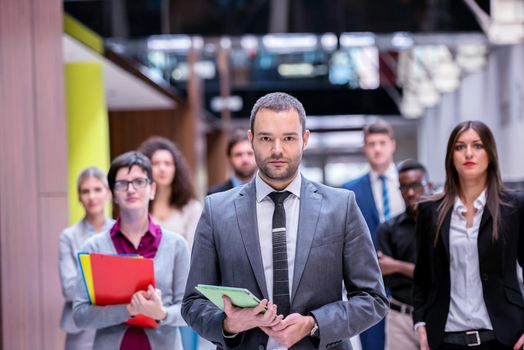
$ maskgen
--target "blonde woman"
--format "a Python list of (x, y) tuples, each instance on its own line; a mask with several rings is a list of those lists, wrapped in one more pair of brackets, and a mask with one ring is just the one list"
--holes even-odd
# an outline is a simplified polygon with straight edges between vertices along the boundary
[(94, 331), (82, 330), (75, 326), (72, 317), (72, 303), (74, 298), (76, 278), (79, 270), (77, 263), (77, 252), (87, 239), (102, 231), (107, 231), (115, 221), (105, 216), (104, 212), (105, 206), (111, 197), (105, 173), (95, 167), (88, 167), (81, 172), (77, 180), (78, 198), (84, 209), (85, 213), (84, 218), (79, 222), (67, 228), (61, 233), (59, 241), (59, 267), (62, 291), (65, 300), (60, 325), (66, 333), (65, 350), (92, 350)]

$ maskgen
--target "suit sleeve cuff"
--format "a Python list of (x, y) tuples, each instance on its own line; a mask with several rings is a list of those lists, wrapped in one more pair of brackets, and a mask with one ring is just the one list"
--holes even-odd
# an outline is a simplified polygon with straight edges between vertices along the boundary
[(417, 332), (418, 328), (422, 326), (426, 326), (426, 322), (417, 322), (414, 326), (414, 331)]
[(232, 339), (236, 337), (239, 333), (231, 334), (225, 334), (227, 333), (223, 330), (222, 329), (223, 337), (227, 339)]

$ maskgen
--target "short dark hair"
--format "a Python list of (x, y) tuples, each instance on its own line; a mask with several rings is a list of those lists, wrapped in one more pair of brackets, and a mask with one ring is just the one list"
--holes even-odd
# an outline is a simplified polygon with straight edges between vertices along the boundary
[(426, 169), (421, 163), (416, 160), (412, 159), (408, 159), (401, 161), (398, 165), (398, 173), (406, 172), (412, 170), (421, 170), (424, 174), (428, 174)]
[(275, 112), (286, 111), (292, 109), (296, 110), (299, 116), (300, 121), (303, 133), (306, 129), (306, 114), (304, 108), (302, 104), (299, 100), (292, 96), (288, 94), (281, 92), (273, 92), (265, 95), (258, 99), (252, 109), (250, 117), (250, 124), (251, 132), (254, 133), (254, 126), (256, 114), (263, 109), (268, 109)]
[(374, 134), (385, 134), (389, 136), (390, 138), (394, 139), (394, 132), (392, 127), (391, 124), (383, 120), (378, 120), (373, 122), (372, 122), (364, 126), (363, 130), (364, 132), (364, 139), (366, 139), (369, 135)]
[(195, 189), (190, 168), (185, 158), (174, 142), (164, 137), (158, 136), (152, 136), (147, 139), (139, 146), (138, 150), (148, 157), (151, 160), (155, 151), (164, 150), (169, 152), (173, 159), (175, 170), (175, 175), (171, 185), (171, 189), (170, 206), (176, 208), (181, 208), (187, 204), (192, 199), (196, 198)]
[(242, 130), (235, 130), (229, 138), (227, 145), (227, 156), (231, 158), (231, 153), (234, 146), (239, 143), (245, 141), (249, 141), (248, 137), (246, 132)]
[(107, 176), (109, 187), (112, 193), (114, 194), (114, 186), (117, 172), (123, 168), (128, 168), (129, 171), (134, 166), (138, 166), (147, 174), (147, 178), (152, 182), (153, 180), (152, 169), (151, 164), (148, 158), (143, 154), (139, 152), (134, 151), (130, 151), (120, 155), (115, 158), (111, 163)]

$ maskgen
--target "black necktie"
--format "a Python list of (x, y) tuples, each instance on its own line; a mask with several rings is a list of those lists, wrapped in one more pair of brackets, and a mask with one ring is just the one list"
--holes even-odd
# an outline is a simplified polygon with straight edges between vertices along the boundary
[(285, 209), (283, 203), (286, 198), (291, 194), (286, 190), (285, 192), (273, 192), (269, 194), (275, 205), (272, 223), (272, 236), (273, 258), (273, 303), (277, 305), (278, 309), (278, 314), (288, 315), (290, 310), (289, 285), (287, 252), (286, 231), (286, 218)]

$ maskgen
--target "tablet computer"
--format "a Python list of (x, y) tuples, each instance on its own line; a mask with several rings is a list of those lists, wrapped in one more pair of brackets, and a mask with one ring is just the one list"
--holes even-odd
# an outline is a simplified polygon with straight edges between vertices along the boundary
[(213, 285), (198, 284), (195, 288), (198, 291), (222, 310), (224, 309), (224, 305), (222, 297), (224, 295), (228, 296), (231, 300), (234, 306), (242, 308), (250, 308), (255, 307), (259, 305), (260, 301), (255, 295), (245, 288), (228, 287)]

